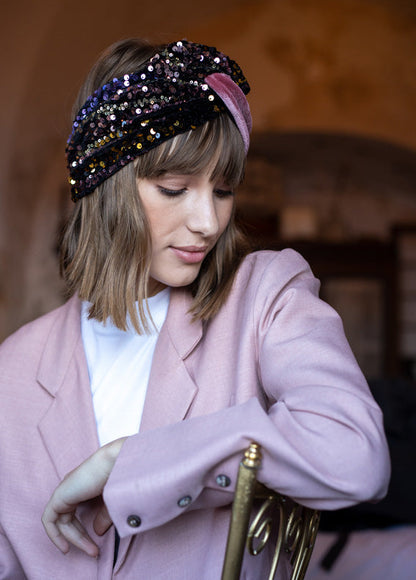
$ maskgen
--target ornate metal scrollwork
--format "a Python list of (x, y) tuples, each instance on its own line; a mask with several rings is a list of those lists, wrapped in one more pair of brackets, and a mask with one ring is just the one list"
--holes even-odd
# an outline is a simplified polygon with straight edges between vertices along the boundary
[[(302, 580), (309, 562), (319, 525), (319, 512), (300, 505), (277, 493), (260, 486), (260, 495), (262, 502), (258, 508), (249, 528), (247, 538), (247, 548), (250, 554), (255, 556), (261, 553), (269, 541), (275, 541), (274, 554), (268, 580), (273, 580), (283, 551), (289, 556), (292, 567), (291, 580)], [(273, 526), (278, 527), (277, 534), (273, 534)]]

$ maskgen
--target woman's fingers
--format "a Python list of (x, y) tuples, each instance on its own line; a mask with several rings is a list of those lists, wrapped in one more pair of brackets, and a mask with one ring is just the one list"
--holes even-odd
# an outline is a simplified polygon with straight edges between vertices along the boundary
[[(126, 438), (121, 438), (110, 443), (99, 449), (79, 466), (65, 476), (53, 493), (46, 507), (42, 517), (42, 522), (47, 534), (57, 548), (64, 553), (68, 552), (71, 543), (89, 555), (94, 557), (98, 556), (98, 548), (79, 521), (75, 518), (75, 513), (79, 504), (95, 498), (101, 497), (105, 485), (124, 442)], [(112, 522), (107, 510), (104, 505), (99, 511), (94, 521), (94, 528), (97, 534), (102, 535), (110, 526)]]
[(50, 539), (55, 545), (59, 549), (64, 553), (67, 553), (69, 549), (69, 545), (65, 538), (61, 533), (57, 525), (57, 521), (59, 516), (57, 512), (53, 507), (53, 501), (54, 495), (45, 508), (45, 509), (41, 519), (42, 523), (47, 534)]
[(113, 522), (111, 518), (105, 505), (103, 504), (101, 508), (98, 512), (95, 518), (93, 526), (96, 534), (101, 536), (109, 529)]
[(46, 532), (49, 538), (60, 551), (65, 554), (69, 551), (69, 544), (59, 530), (55, 523), (50, 522), (46, 522), (42, 520), (43, 525)]
[(65, 514), (59, 518), (56, 525), (60, 533), (66, 541), (75, 546), (91, 557), (97, 557), (99, 553), (99, 548), (93, 541), (77, 518), (69, 514)]
[[(99, 550), (75, 515), (76, 506), (66, 505), (60, 497), (60, 490), (59, 486), (52, 496), (46, 507), (42, 517), (42, 522), (48, 536), (57, 548), (65, 554), (69, 551), (71, 544), (77, 547), (92, 557), (97, 557)], [(67, 480), (64, 480), (60, 487), (64, 488)]]
[(48, 520), (48, 513), (42, 520), (47, 535), (54, 544), (62, 553), (66, 554), (69, 550), (71, 544), (75, 546), (90, 556), (97, 557), (99, 553), (99, 548), (93, 541), (77, 518), (72, 514), (61, 514), (53, 521)]

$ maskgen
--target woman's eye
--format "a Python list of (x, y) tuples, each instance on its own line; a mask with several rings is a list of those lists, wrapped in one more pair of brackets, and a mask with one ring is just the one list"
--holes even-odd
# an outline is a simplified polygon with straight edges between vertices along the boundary
[(230, 190), (221, 189), (218, 188), (214, 190), (214, 192), (217, 196), (218, 197), (222, 198), (226, 198), (234, 195), (234, 191)]
[(179, 196), (180, 195), (186, 192), (186, 188), (178, 189), (171, 189), (160, 186), (158, 186), (159, 191), (164, 195), (171, 197)]

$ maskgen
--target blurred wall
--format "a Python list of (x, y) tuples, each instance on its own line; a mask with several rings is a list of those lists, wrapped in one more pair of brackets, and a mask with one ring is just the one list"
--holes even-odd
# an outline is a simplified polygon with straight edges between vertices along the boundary
[(70, 126), (70, 108), (82, 79), (100, 51), (113, 41), (130, 36), (143, 36), (155, 41), (169, 41), (184, 37), (216, 46), (237, 60), (250, 80), (252, 91), (250, 97), (255, 131), (313, 131), (336, 132), (379, 139), (416, 151), (416, 4), (410, 0), (212, 0), (206, 4), (187, 0), (148, 2), (120, 0), (116, 3), (107, 0), (78, 2), (44, 0), (36, 3), (23, 0), (18, 3), (9, 3), (2, 11), (0, 43), (2, 86), (0, 93), (2, 135), (0, 161), (0, 340), (23, 323), (52, 308), (63, 300), (63, 290), (57, 273), (56, 256), (56, 235), (62, 212), (69, 206), (64, 155), (65, 142)]

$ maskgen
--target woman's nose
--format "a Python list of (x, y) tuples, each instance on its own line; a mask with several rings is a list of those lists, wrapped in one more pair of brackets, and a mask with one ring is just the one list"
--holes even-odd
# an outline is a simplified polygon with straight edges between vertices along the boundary
[(205, 237), (213, 236), (217, 234), (219, 229), (219, 223), (215, 201), (214, 201), (212, 192), (207, 194), (196, 196), (191, 206), (188, 221), (188, 226), (191, 231), (201, 234)]

